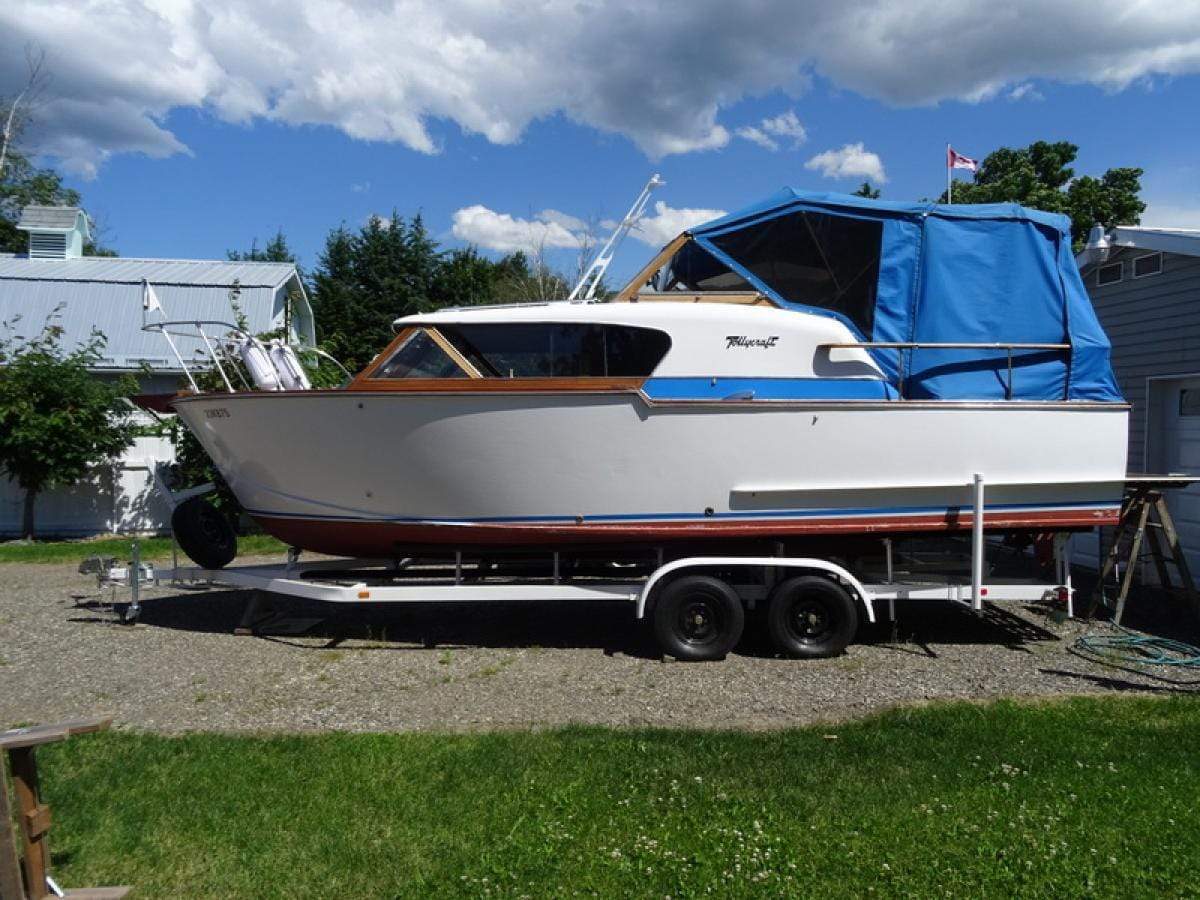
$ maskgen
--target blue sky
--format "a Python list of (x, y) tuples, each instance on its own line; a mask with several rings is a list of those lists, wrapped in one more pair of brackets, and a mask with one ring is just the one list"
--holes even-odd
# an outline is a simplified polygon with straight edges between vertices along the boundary
[[(314, 264), (328, 230), (342, 222), (355, 228), (373, 214), (420, 212), (444, 246), (461, 246), (467, 238), (498, 253), (522, 235), (550, 234), (547, 244), (570, 244), (571, 217), (600, 220), (620, 217), (650, 173), (660, 171), (668, 184), (654, 195), (668, 209), (651, 211), (643, 240), (627, 240), (610, 281), (629, 274), (694, 210), (734, 210), (784, 186), (852, 191), (868, 173), (890, 199), (934, 196), (944, 188), (944, 144), (977, 158), (1002, 145), (1066, 139), (1081, 146), (1076, 172), (1099, 175), (1109, 166), (1141, 166), (1149, 223), (1200, 226), (1200, 122), (1200, 9), (1186, 1), (1132, 30), (1127, 16), (1107, 35), (1103, 24), (1053, 39), (1040, 32), (1072, 27), (1080, 9), (1105, 22), (1097, 3), (1036, 6), (1045, 28), (1004, 18), (988, 25), (983, 12), (953, 22), (953, 35), (901, 54), (866, 26), (829, 19), (819, 45), (764, 47), (765, 63), (745, 42), (774, 40), (773, 19), (732, 23), (723, 31), (694, 26), (704, 44), (649, 42), (631, 59), (588, 48), (563, 77), (554, 33), (571, 47), (574, 4), (534, 22), (552, 33), (532, 36), (473, 6), (461, 27), (442, 15), (377, 3), (346, 26), (346, 9), (310, 0), (298, 4), (311, 30), (335, 9), (343, 55), (317, 61), (300, 52), (313, 35), (298, 29), (285, 10), (235, 4), (135, 4), (120, 29), (85, 5), (78, 21), (51, 14), (52, 2), (0, 14), (0, 94), (20, 89), (19, 42), (35, 41), (46, 49), (54, 81), (30, 136), (32, 148), (66, 170), (113, 247), (126, 256), (212, 258), (283, 229), (306, 267)], [(402, 48), (376, 45), (375, 31), (411, 21), (404, 33), (420, 63), (402, 61)], [(129, 56), (166, 41), (174, 49), (166, 65), (130, 69)], [(843, 178), (811, 161), (831, 151), (852, 170)], [(629, 40), (616, 10), (600, 21), (613, 23), (612, 41)], [(575, 251), (557, 248), (550, 261), (569, 269)], [(277, 72), (260, 58), (273, 53), (286, 61)], [(906, 19), (880, 21), (880, 30), (907, 28)], [(550, 218), (566, 223), (566, 230), (547, 230)], [(738, 135), (756, 127), (758, 142)]]

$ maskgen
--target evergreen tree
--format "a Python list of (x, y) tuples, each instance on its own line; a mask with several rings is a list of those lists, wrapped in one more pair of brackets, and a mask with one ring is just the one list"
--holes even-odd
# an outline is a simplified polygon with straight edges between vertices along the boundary
[[(999, 148), (984, 159), (972, 182), (954, 183), (952, 200), (956, 203), (990, 203), (1010, 201), (1041, 210), (1066, 214), (1071, 219), (1073, 239), (1076, 249), (1082, 246), (1092, 226), (1099, 223), (1107, 229), (1119, 224), (1138, 224), (1146, 205), (1140, 198), (1142, 169), (1129, 167), (1108, 169), (1100, 178), (1089, 176), (1076, 177), (1070, 165), (1076, 158), (1079, 147), (1071, 143), (1038, 141), (1024, 148)], [(939, 202), (947, 202), (947, 195), (943, 194)]]

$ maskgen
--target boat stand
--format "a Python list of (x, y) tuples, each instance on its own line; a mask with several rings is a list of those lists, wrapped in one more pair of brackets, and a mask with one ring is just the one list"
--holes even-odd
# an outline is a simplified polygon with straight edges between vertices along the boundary
[[(1196, 478), (1145, 478), (1129, 479), (1121, 510), (1119, 525), (1102, 567), (1097, 585), (1089, 604), (1086, 617), (1091, 619), (1100, 603), (1107, 605), (1103, 590), (1107, 579), (1124, 564), (1117, 596), (1113, 622), (1119, 626), (1123, 617), (1130, 589), (1141, 557), (1143, 540), (1147, 544), (1161, 585), (1169, 591), (1182, 590), (1187, 597), (1193, 614), (1200, 616), (1200, 595), (1197, 590), (1163, 492), (1165, 488), (1186, 486)], [(1167, 564), (1174, 565), (1180, 585), (1177, 589), (1172, 583)]]

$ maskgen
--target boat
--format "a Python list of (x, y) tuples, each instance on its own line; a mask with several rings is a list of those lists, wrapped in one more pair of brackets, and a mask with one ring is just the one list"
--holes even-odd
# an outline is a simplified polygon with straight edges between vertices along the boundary
[(344, 556), (392, 559), (435, 548), (525, 548), (824, 541), (970, 531), (979, 484), (987, 484), (983, 526), (992, 531), (1058, 532), (1117, 523), (1125, 480), (1128, 414), (1109, 364), (1109, 346), (1075, 268), (1067, 217), (1005, 204), (955, 206), (894, 202), (789, 189), (678, 236), (606, 302), (560, 302), (447, 309), (397, 319), (395, 339), (341, 388), (317, 389), (279, 376), (259, 390), (183, 391), (171, 406), (204, 447), (249, 515), (267, 531), (294, 548)]

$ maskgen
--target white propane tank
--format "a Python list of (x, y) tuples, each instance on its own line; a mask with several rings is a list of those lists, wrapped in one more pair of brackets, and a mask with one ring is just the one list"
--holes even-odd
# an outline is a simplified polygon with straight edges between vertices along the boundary
[(298, 358), (293, 348), (279, 339), (275, 339), (270, 342), (269, 355), (285, 390), (311, 390), (311, 383)]
[(256, 387), (260, 390), (267, 391), (277, 391), (281, 390), (280, 378), (273, 365), (267, 350), (260, 342), (252, 337), (246, 336), (238, 345), (239, 355)]

